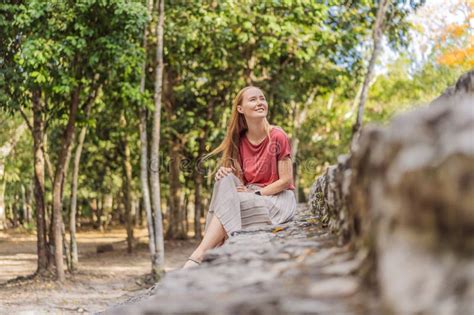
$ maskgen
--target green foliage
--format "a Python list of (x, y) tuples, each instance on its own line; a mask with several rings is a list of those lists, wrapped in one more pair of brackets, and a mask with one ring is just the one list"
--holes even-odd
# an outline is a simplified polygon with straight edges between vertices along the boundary
[[(5, 45), (1, 52), (5, 58), (0, 77), (7, 82), (15, 82), (15, 85), (2, 86), (3, 97), (10, 96), (2, 107), (8, 109), (19, 106), (28, 106), (28, 98), (24, 98), (34, 89), (39, 89), (43, 92), (51, 107), (50, 111), (60, 118), (64, 113), (63, 103), (67, 103), (73, 90), (80, 86), (85, 92), (83, 98), (87, 98), (87, 91), (95, 77), (99, 74), (101, 82), (108, 79), (112, 69), (118, 65), (126, 64), (128, 60), (126, 56), (142, 59), (137, 51), (140, 46), (138, 39), (142, 33), (146, 19), (143, 5), (138, 1), (100, 1), (84, 0), (71, 3), (67, 1), (50, 1), (30, 0), (14, 5), (4, 5), (3, 9), (8, 12), (7, 19), (9, 23), (2, 31)], [(20, 105), (15, 96), (21, 96)]]
[[(387, 66), (387, 72), (379, 76), (371, 87), (368, 98), (364, 120), (364, 124), (373, 123), (383, 124), (397, 114), (428, 103), (443, 93), (446, 88), (454, 84), (461, 73), (455, 70), (442, 66), (437, 66), (432, 62), (428, 62), (420, 69), (410, 74), (410, 68), (412, 61), (407, 57), (402, 55), (399, 59)], [(330, 101), (331, 96), (317, 98), (312, 105), (306, 121), (301, 129), (300, 139), (301, 143), (298, 161), (300, 173), (302, 177), (301, 182), (304, 187), (309, 187), (328, 165), (333, 164), (337, 161), (337, 156), (348, 153), (352, 125), (355, 118), (356, 107), (354, 100), (344, 96), (344, 92), (337, 88), (332, 95), (334, 101)]]
[[(270, 101), (270, 123), (282, 126), (291, 136), (297, 134), (300, 141), (298, 156), (301, 186), (308, 187), (326, 165), (335, 161), (337, 156), (347, 150), (355, 106), (351, 104), (364, 73), (365, 54), (371, 34), (377, 8), (375, 1), (322, 1), (302, 0), (256, 1), (245, 0), (199, 1), (175, 0), (166, 2), (163, 103), (161, 142), (161, 177), (163, 200), (170, 194), (169, 180), (170, 146), (179, 142), (183, 159), (180, 178), (187, 195), (193, 192), (198, 158), (217, 146), (222, 140), (229, 120), (232, 98), (242, 87), (251, 84), (261, 87)], [(32, 91), (39, 90), (45, 103), (44, 116), (47, 122), (48, 149), (53, 163), (57, 158), (72, 92), (79, 87), (81, 105), (78, 117), (78, 129), (86, 125), (89, 129), (81, 161), (79, 204), (86, 205), (92, 199), (108, 193), (119, 198), (122, 184), (121, 140), (128, 139), (132, 153), (134, 190), (138, 192), (139, 156), (138, 111), (146, 107), (150, 118), (153, 107), (156, 43), (156, 13), (152, 18), (146, 52), (141, 46), (147, 17), (144, 1), (108, 0), (53, 1), (31, 0), (9, 0), (0, 5), (0, 75), (0, 109), (17, 114), (19, 106), (29, 111)], [(451, 71), (428, 65), (418, 72), (409, 74), (410, 59), (402, 58), (377, 79), (370, 92), (365, 121), (384, 121), (397, 111), (428, 100), (445, 88), (456, 75)], [(424, 1), (399, 1), (388, 10), (388, 42), (391, 47), (398, 48), (407, 44), (410, 25), (405, 17)], [(18, 182), (27, 183), (32, 177), (32, 151), (20, 149), (8, 166), (8, 174)], [(315, 100), (309, 105), (307, 118), (299, 130), (295, 130), (295, 118), (315, 90)], [(90, 97), (99, 86), (100, 91), (88, 118), (83, 110)], [(144, 93), (139, 92), (142, 64), (146, 62), (146, 88)], [(31, 147), (31, 139), (23, 139), (19, 148)], [(208, 197), (211, 190), (209, 179), (202, 196)], [(127, 119), (126, 127), (118, 123), (123, 115)], [(65, 184), (65, 197), (69, 196), (69, 184)], [(13, 184), (9, 194), (16, 194)], [(213, 167), (214, 160), (204, 166)]]
[[(0, 35), (0, 110), (15, 113), (21, 107), (28, 113), (31, 103), (32, 91), (39, 91), (44, 106), (43, 113), (47, 128), (48, 145), (47, 150), (54, 166), (62, 141), (64, 125), (68, 118), (72, 92), (79, 91), (80, 104), (78, 116), (78, 127), (85, 125), (95, 126), (97, 118), (114, 110), (115, 104), (110, 104), (106, 111), (94, 111), (99, 117), (94, 116), (86, 117), (84, 110), (95, 90), (101, 87), (105, 92), (111, 90), (119, 96), (116, 101), (138, 102), (138, 87), (140, 66), (144, 57), (141, 45), (141, 39), (147, 18), (146, 10), (141, 1), (114, 0), (48, 1), (35, 0), (21, 1), (10, 0), (0, 6), (2, 15)], [(32, 146), (30, 141), (29, 161), (24, 164), (18, 160), (19, 165), (7, 168), (11, 178), (25, 182), (32, 177)], [(101, 184), (115, 186), (105, 179), (113, 178), (110, 174), (104, 173), (93, 177), (92, 189), (102, 190)], [(69, 185), (65, 184), (65, 196), (69, 194)], [(12, 188), (14, 182), (10, 181), (7, 185)], [(50, 185), (50, 179), (45, 182)], [(26, 172), (25, 166), (30, 168)]]
[[(361, 45), (370, 35), (376, 8), (370, 1), (331, 1), (327, 3), (316, 1), (200, 1), (199, 5), (189, 1), (173, 1), (166, 4), (167, 16), (165, 31), (165, 47), (166, 81), (169, 85), (165, 93), (165, 118), (163, 128), (163, 143), (180, 140), (186, 143), (186, 157), (197, 159), (198, 138), (204, 136), (204, 130), (208, 129), (207, 151), (217, 146), (224, 137), (232, 99), (239, 89), (251, 83), (263, 89), (270, 103), (270, 122), (281, 126), (292, 134), (294, 109), (290, 104), (294, 103), (301, 107), (316, 86), (318, 96), (323, 97), (338, 88), (346, 97), (354, 94), (352, 88), (362, 78), (363, 60)], [(401, 30), (394, 27), (392, 39), (396, 41), (401, 36), (406, 36), (406, 29)], [(395, 7), (392, 13), (402, 8), (407, 12), (413, 8), (414, 4)], [(406, 26), (404, 18), (397, 20), (398, 26)], [(210, 106), (212, 114), (207, 118)]]

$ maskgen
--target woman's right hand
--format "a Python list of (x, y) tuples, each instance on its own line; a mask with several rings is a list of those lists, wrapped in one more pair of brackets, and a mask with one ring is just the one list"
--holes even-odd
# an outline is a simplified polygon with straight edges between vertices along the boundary
[(235, 170), (233, 167), (220, 167), (215, 176), (215, 180), (217, 181), (231, 173)]

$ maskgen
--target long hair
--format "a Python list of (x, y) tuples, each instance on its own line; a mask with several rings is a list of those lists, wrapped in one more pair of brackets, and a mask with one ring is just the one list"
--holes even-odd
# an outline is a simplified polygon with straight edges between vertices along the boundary
[[(204, 159), (222, 153), (222, 156), (219, 161), (211, 176), (215, 174), (220, 167), (231, 167), (235, 169), (235, 174), (241, 179), (243, 179), (243, 173), (241, 167), (240, 153), (239, 150), (240, 139), (243, 133), (249, 129), (244, 115), (238, 112), (237, 107), (242, 104), (244, 93), (251, 88), (257, 88), (254, 86), (248, 86), (241, 89), (233, 100), (232, 105), (231, 117), (224, 140), (222, 142), (219, 146), (203, 157)], [(270, 125), (265, 118), (265, 130), (269, 138), (270, 136)]]

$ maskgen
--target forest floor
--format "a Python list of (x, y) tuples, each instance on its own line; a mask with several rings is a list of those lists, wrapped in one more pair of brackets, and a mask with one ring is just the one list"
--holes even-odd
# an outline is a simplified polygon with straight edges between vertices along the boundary
[[(113, 229), (105, 232), (95, 231), (78, 232), (79, 264), (78, 271), (73, 274), (67, 274), (67, 280), (62, 286), (51, 280), (26, 279), (36, 270), (36, 235), (16, 230), (0, 231), (0, 314), (59, 314), (92, 313), (104, 310), (109, 306), (122, 302), (148, 288), (152, 285), (149, 274), (151, 268), (148, 250), (146, 229), (135, 229), (136, 246), (133, 254), (126, 254), (125, 229)], [(195, 240), (186, 241), (165, 241), (165, 270), (170, 271), (181, 267), (197, 244)], [(112, 244), (114, 250), (100, 254), (96, 252), (98, 245)]]

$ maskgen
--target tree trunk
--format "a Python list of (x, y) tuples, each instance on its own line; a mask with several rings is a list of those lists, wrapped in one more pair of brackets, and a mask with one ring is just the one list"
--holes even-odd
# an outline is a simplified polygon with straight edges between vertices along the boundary
[(104, 204), (104, 217), (105, 217), (103, 226), (105, 231), (106, 230), (107, 230), (109, 225), (111, 222), (112, 215), (114, 206), (114, 196), (111, 194), (109, 193), (105, 195)]
[[(53, 205), (46, 202), (47, 198), (45, 189), (45, 198), (44, 196), (45, 203), (45, 207), (46, 231), (48, 239), (48, 267), (51, 271), (55, 268), (54, 247), (54, 223), (53, 225), (54, 219)], [(47, 177), (50, 181), (52, 188), (54, 184), (54, 173), (50, 158), (48, 152), (48, 136), (45, 128), (43, 135), (43, 145), (41, 149), (43, 157), (45, 164)]]
[(155, 76), (155, 90), (154, 97), (155, 105), (153, 119), (152, 141), (151, 150), (151, 163), (154, 166), (150, 173), (150, 179), (152, 198), (152, 205), (154, 213), (155, 241), (156, 249), (155, 254), (157, 263), (159, 267), (153, 272), (158, 279), (164, 271), (164, 250), (163, 227), (161, 208), (159, 169), (160, 125), (163, 72), (164, 65), (163, 62), (163, 36), (164, 14), (164, 0), (159, 0), (158, 5), (159, 17), (157, 25), (157, 41), (156, 58), (157, 64)]
[(171, 149), (170, 156), (170, 174), (169, 178), (170, 188), (170, 221), (169, 228), (167, 232), (167, 237), (171, 239), (186, 239), (184, 224), (184, 212), (185, 210), (183, 206), (182, 199), (183, 190), (180, 182), (181, 146), (179, 140), (177, 141), (173, 141), (170, 145)]
[(373, 49), (364, 81), (361, 92), (360, 101), (358, 105), (358, 109), (356, 121), (353, 127), (352, 134), (353, 137), (358, 137), (357, 136), (362, 125), (362, 122), (365, 104), (367, 98), (369, 87), (373, 74), (374, 67), (381, 50), (383, 33), (384, 26), (385, 14), (387, 8), (389, 4), (389, 0), (381, 0), (378, 7), (376, 19), (374, 26), (373, 33)]
[[(150, 188), (148, 174), (148, 146), (147, 123), (147, 108), (142, 108), (139, 113), (140, 119), (139, 125), (140, 133), (140, 179), (142, 198), (142, 203), (146, 213), (148, 234), (149, 246), (152, 268), (152, 273), (159, 270), (159, 262), (157, 259), (155, 237), (155, 230), (153, 222), (153, 216), (150, 195)], [(142, 65), (140, 88), (140, 93), (143, 95), (145, 91), (146, 75), (147, 64), (145, 58), (145, 62)], [(148, 44), (147, 40), (149, 23), (145, 27), (143, 42), (143, 48), (145, 52), (145, 56), (147, 56), (148, 49)], [(153, 8), (153, 0), (147, 0), (147, 12), (149, 20), (151, 19), (151, 15)]]
[[(54, 250), (55, 246), (54, 223), (54, 216), (53, 205), (51, 204), (46, 204), (46, 212), (47, 210), (46, 218), (47, 216), (46, 224), (48, 240), (49, 252), (48, 250), (49, 259), (48, 257), (49, 264), (48, 268), (54, 272), (55, 264), (55, 257)], [(47, 200), (46, 197), (45, 195), (45, 200)]]
[(138, 205), (137, 200), (134, 195), (133, 200), (132, 206), (133, 220), (133, 226), (134, 228), (139, 227), (140, 213), (139, 214), (140, 209), (139, 208), (139, 203)]
[(189, 212), (189, 195), (186, 191), (183, 195), (183, 199), (182, 201), (184, 212), (184, 230), (186, 239), (189, 231), (189, 216), (188, 218)]
[(75, 129), (75, 124), (79, 103), (80, 92), (81, 88), (77, 87), (72, 94), (70, 107), (68, 121), (62, 141), (55, 172), (53, 187), (53, 213), (54, 217), (53, 220), (54, 238), (55, 247), (54, 251), (57, 275), (57, 280), (60, 282), (64, 282), (65, 278), (64, 269), (63, 253), (62, 216), (62, 189), (68, 155)]
[(51, 185), (53, 185), (54, 179), (54, 173), (50, 158), (48, 152), (47, 147), (48, 149), (48, 137), (46, 131), (44, 131), (44, 137), (42, 151), (43, 152), (46, 169), (46, 174), (51, 183)]
[(98, 217), (98, 204), (97, 197), (96, 199), (95, 197), (90, 200), (89, 199), (89, 204), (91, 211), (91, 223), (94, 229), (100, 229), (100, 223)]
[(33, 91), (33, 100), (32, 104), (33, 108), (33, 135), (34, 157), (34, 191), (37, 235), (37, 254), (38, 258), (37, 265), (37, 273), (42, 274), (47, 271), (49, 263), (48, 255), (47, 232), (45, 215), (46, 211), (44, 198), (45, 194), (45, 164), (43, 151), (44, 129), (44, 122), (42, 114), (42, 105), (39, 91)]
[[(60, 195), (61, 205), (61, 213), (63, 212), (63, 208), (68, 208), (67, 206), (63, 207), (64, 193), (64, 186), (67, 180), (68, 172), (69, 167), (72, 154), (73, 144), (75, 141), (75, 133), (73, 133), (70, 146), (67, 152), (62, 181), (61, 184), (61, 191)], [(70, 248), (68, 240), (66, 237), (66, 231), (65, 224), (61, 216), (61, 229), (63, 244), (64, 253), (66, 260), (66, 265), (68, 270), (72, 270), (72, 265), (70, 253)], [(70, 204), (69, 207), (70, 209)]]
[(18, 226), (18, 198), (16, 194), (14, 198), (15, 199), (13, 204), (11, 208), (12, 212), (11, 213), (11, 220), (13, 228), (17, 228)]
[(202, 239), (202, 228), (200, 220), (201, 219), (202, 207), (202, 196), (203, 176), (200, 172), (200, 170), (198, 170), (195, 176), (195, 184), (194, 207), (194, 229), (195, 233), (194, 238), (198, 240)]
[(26, 202), (26, 193), (25, 188), (23, 184), (21, 184), (20, 189), (20, 200), (21, 208), (20, 217), (19, 217), (21, 225), (25, 226), (26, 220), (27, 205)]
[(27, 186), (26, 191), (26, 218), (25, 218), (27, 223), (30, 224), (32, 220), (32, 189), (33, 191), (32, 183), (31, 183)]
[[(207, 123), (203, 128), (203, 134), (199, 141), (198, 158), (198, 162), (196, 170), (195, 181), (195, 195), (194, 202), (195, 210), (194, 219), (195, 239), (202, 239), (202, 228), (200, 220), (203, 215), (203, 209), (202, 194), (204, 179), (204, 175), (206, 171), (203, 164), (205, 162), (201, 160), (205, 153), (205, 146), (208, 135), (209, 127)], [(211, 121), (214, 113), (214, 105), (216, 100), (212, 99), (209, 103), (207, 108), (206, 119), (207, 121)]]
[(65, 253), (66, 262), (67, 268), (68, 270), (72, 270), (72, 264), (71, 257), (70, 248), (69, 244), (67, 240), (66, 233), (65, 225), (63, 223), (61, 229), (62, 230), (63, 242), (63, 246)]
[[(70, 218), (69, 226), (70, 236), (70, 268), (72, 272), (77, 268), (78, 258), (78, 253), (76, 235), (76, 227), (77, 205), (77, 195), (78, 183), (80, 160), (87, 130), (87, 126), (83, 126), (80, 132), (76, 149), (73, 168), (73, 176), (71, 184), (71, 195)], [(88, 118), (90, 113), (91, 108), (97, 97), (98, 93), (100, 89), (100, 84), (93, 92), (90, 96), (90, 99), (86, 106), (85, 112), (86, 114), (86, 118)]]
[(5, 207), (4, 196), (5, 186), (4, 177), (5, 161), (7, 157), (11, 152), (23, 134), (27, 127), (27, 123), (23, 123), (17, 127), (13, 135), (8, 142), (0, 147), (0, 231), (4, 228), (6, 224)]
[(78, 261), (78, 253), (76, 235), (76, 225), (77, 203), (77, 195), (78, 183), (80, 160), (87, 130), (86, 126), (82, 127), (79, 137), (74, 159), (73, 172), (73, 176), (71, 184), (71, 198), (70, 219), (69, 226), (70, 236), (71, 268), (72, 271), (76, 270)]
[(299, 109), (298, 104), (294, 104), (293, 114), (294, 128), (293, 135), (291, 139), (291, 144), (292, 150), (291, 155), (293, 159), (293, 173), (295, 189), (295, 193), (296, 201), (300, 203), (299, 193), (298, 162), (297, 157), (299, 142), (299, 137), (298, 132), (300, 129), (306, 118), (309, 106), (313, 103), (315, 97), (317, 92), (317, 88), (314, 88), (305, 102), (301, 111)]
[(104, 222), (103, 218), (104, 214), (103, 201), (103, 194), (101, 193), (99, 193), (97, 199), (97, 208), (96, 206), (97, 212), (96, 210), (97, 216), (97, 223), (98, 228), (101, 232), (104, 231), (104, 226), (103, 222)]
[[(132, 182), (132, 168), (129, 143), (127, 133), (126, 131), (122, 130), (122, 135), (121, 142), (122, 146), (121, 150), (122, 154), (122, 165), (124, 177), (122, 187), (124, 197), (125, 213), (125, 218), (127, 234), (127, 252), (132, 254), (133, 248), (133, 222), (132, 209), (133, 205)], [(127, 124), (123, 113), (120, 119), (121, 128), (125, 128)]]
[(6, 218), (5, 201), (4, 197), (5, 191), (5, 187), (6, 185), (4, 179), (4, 167), (5, 167), (4, 163), (0, 160), (0, 230), (2, 230), (6, 228)]
[(296, 202), (299, 203), (299, 180), (297, 155), (299, 143), (298, 132), (300, 125), (299, 115), (300, 113), (298, 110), (298, 104), (294, 103), (294, 126), (293, 135), (291, 139), (291, 155), (292, 157), (293, 179), (295, 187), (295, 194)]
[(137, 223), (140, 228), (143, 228), (144, 226), (144, 210), (142, 202), (141, 203), (140, 199), (136, 199), (137, 215)]

